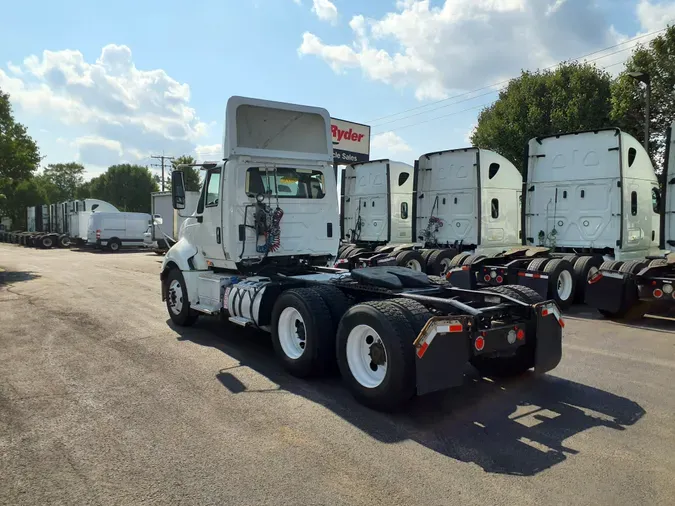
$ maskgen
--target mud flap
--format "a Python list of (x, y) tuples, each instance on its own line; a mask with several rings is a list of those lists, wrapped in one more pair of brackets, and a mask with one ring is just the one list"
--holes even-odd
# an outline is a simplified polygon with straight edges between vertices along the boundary
[(528, 287), (535, 291), (545, 299), (548, 299), (549, 275), (539, 273), (537, 272), (521, 271), (517, 275), (517, 279), (514, 284), (516, 284)]
[(477, 288), (476, 275), (474, 271), (469, 267), (467, 266), (453, 269), (448, 273), (446, 277), (451, 286), (462, 289), (474, 290)]
[(536, 320), (536, 341), (535, 364), (535, 372), (540, 374), (552, 370), (560, 363), (562, 356), (562, 330), (564, 326), (560, 310), (555, 303), (549, 301), (535, 306)]
[(600, 277), (598, 275), (587, 284), (585, 291), (585, 303), (589, 306), (612, 313), (619, 313), (624, 308), (630, 307), (637, 302), (637, 290), (635, 283), (632, 279), (630, 274), (616, 272), (600, 271)]
[(463, 381), (466, 364), (469, 360), (470, 326), (471, 318), (465, 316), (451, 317), (435, 317), (429, 320), (418, 336), (414, 343), (416, 356), (416, 382), (417, 394), (421, 395), (461, 385)]

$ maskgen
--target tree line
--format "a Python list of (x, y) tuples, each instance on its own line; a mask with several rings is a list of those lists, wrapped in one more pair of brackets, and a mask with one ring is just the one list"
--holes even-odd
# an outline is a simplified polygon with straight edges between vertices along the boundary
[[(666, 130), (675, 117), (675, 27), (669, 26), (665, 32), (644, 45), (636, 46), (626, 63), (624, 71), (616, 78), (594, 65), (575, 62), (563, 63), (554, 69), (534, 72), (522, 71), (520, 76), (509, 81), (495, 102), (481, 111), (471, 137), (473, 146), (494, 150), (507, 157), (522, 171), (524, 148), (530, 139), (536, 136), (617, 126), (643, 142), (644, 106), (644, 92), (641, 84), (629, 76), (630, 71), (650, 74), (651, 92), (649, 152), (658, 170), (662, 169)], [(75, 162), (51, 164), (38, 171), (42, 159), (37, 145), (24, 126), (14, 120), (8, 95), (0, 90), (0, 216), (10, 216), (16, 229), (24, 225), (26, 206), (54, 203), (74, 199), (95, 198), (107, 201), (124, 211), (150, 212), (150, 192), (158, 191), (160, 180), (145, 167), (131, 164), (114, 165), (101, 175), (85, 182), (85, 167)], [(200, 186), (199, 171), (194, 168), (185, 169), (187, 190), (198, 190)], [(191, 156), (182, 156), (172, 162), (174, 171), (178, 165), (196, 163)]]

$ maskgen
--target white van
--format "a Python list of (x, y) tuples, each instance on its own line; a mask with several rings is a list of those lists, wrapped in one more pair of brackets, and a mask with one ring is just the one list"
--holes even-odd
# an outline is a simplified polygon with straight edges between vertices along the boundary
[(121, 212), (95, 212), (90, 215), (87, 236), (87, 245), (99, 248), (107, 247), (110, 251), (115, 252), (124, 247), (138, 247), (143, 246), (144, 234), (151, 223), (151, 218), (149, 214), (145, 213)]

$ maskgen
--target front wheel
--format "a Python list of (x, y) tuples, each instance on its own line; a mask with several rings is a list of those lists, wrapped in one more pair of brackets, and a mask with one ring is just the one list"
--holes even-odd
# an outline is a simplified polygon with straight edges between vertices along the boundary
[(187, 289), (184, 278), (180, 270), (176, 269), (172, 269), (169, 273), (167, 281), (167, 290), (166, 305), (171, 319), (177, 326), (190, 326), (194, 324), (200, 314), (191, 309)]

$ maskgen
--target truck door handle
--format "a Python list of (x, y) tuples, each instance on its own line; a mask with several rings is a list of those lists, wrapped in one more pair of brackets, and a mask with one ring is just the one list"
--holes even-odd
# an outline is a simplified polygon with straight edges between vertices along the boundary
[(221, 229), (222, 228), (218, 227), (216, 229), (216, 240), (218, 244), (221, 244)]

